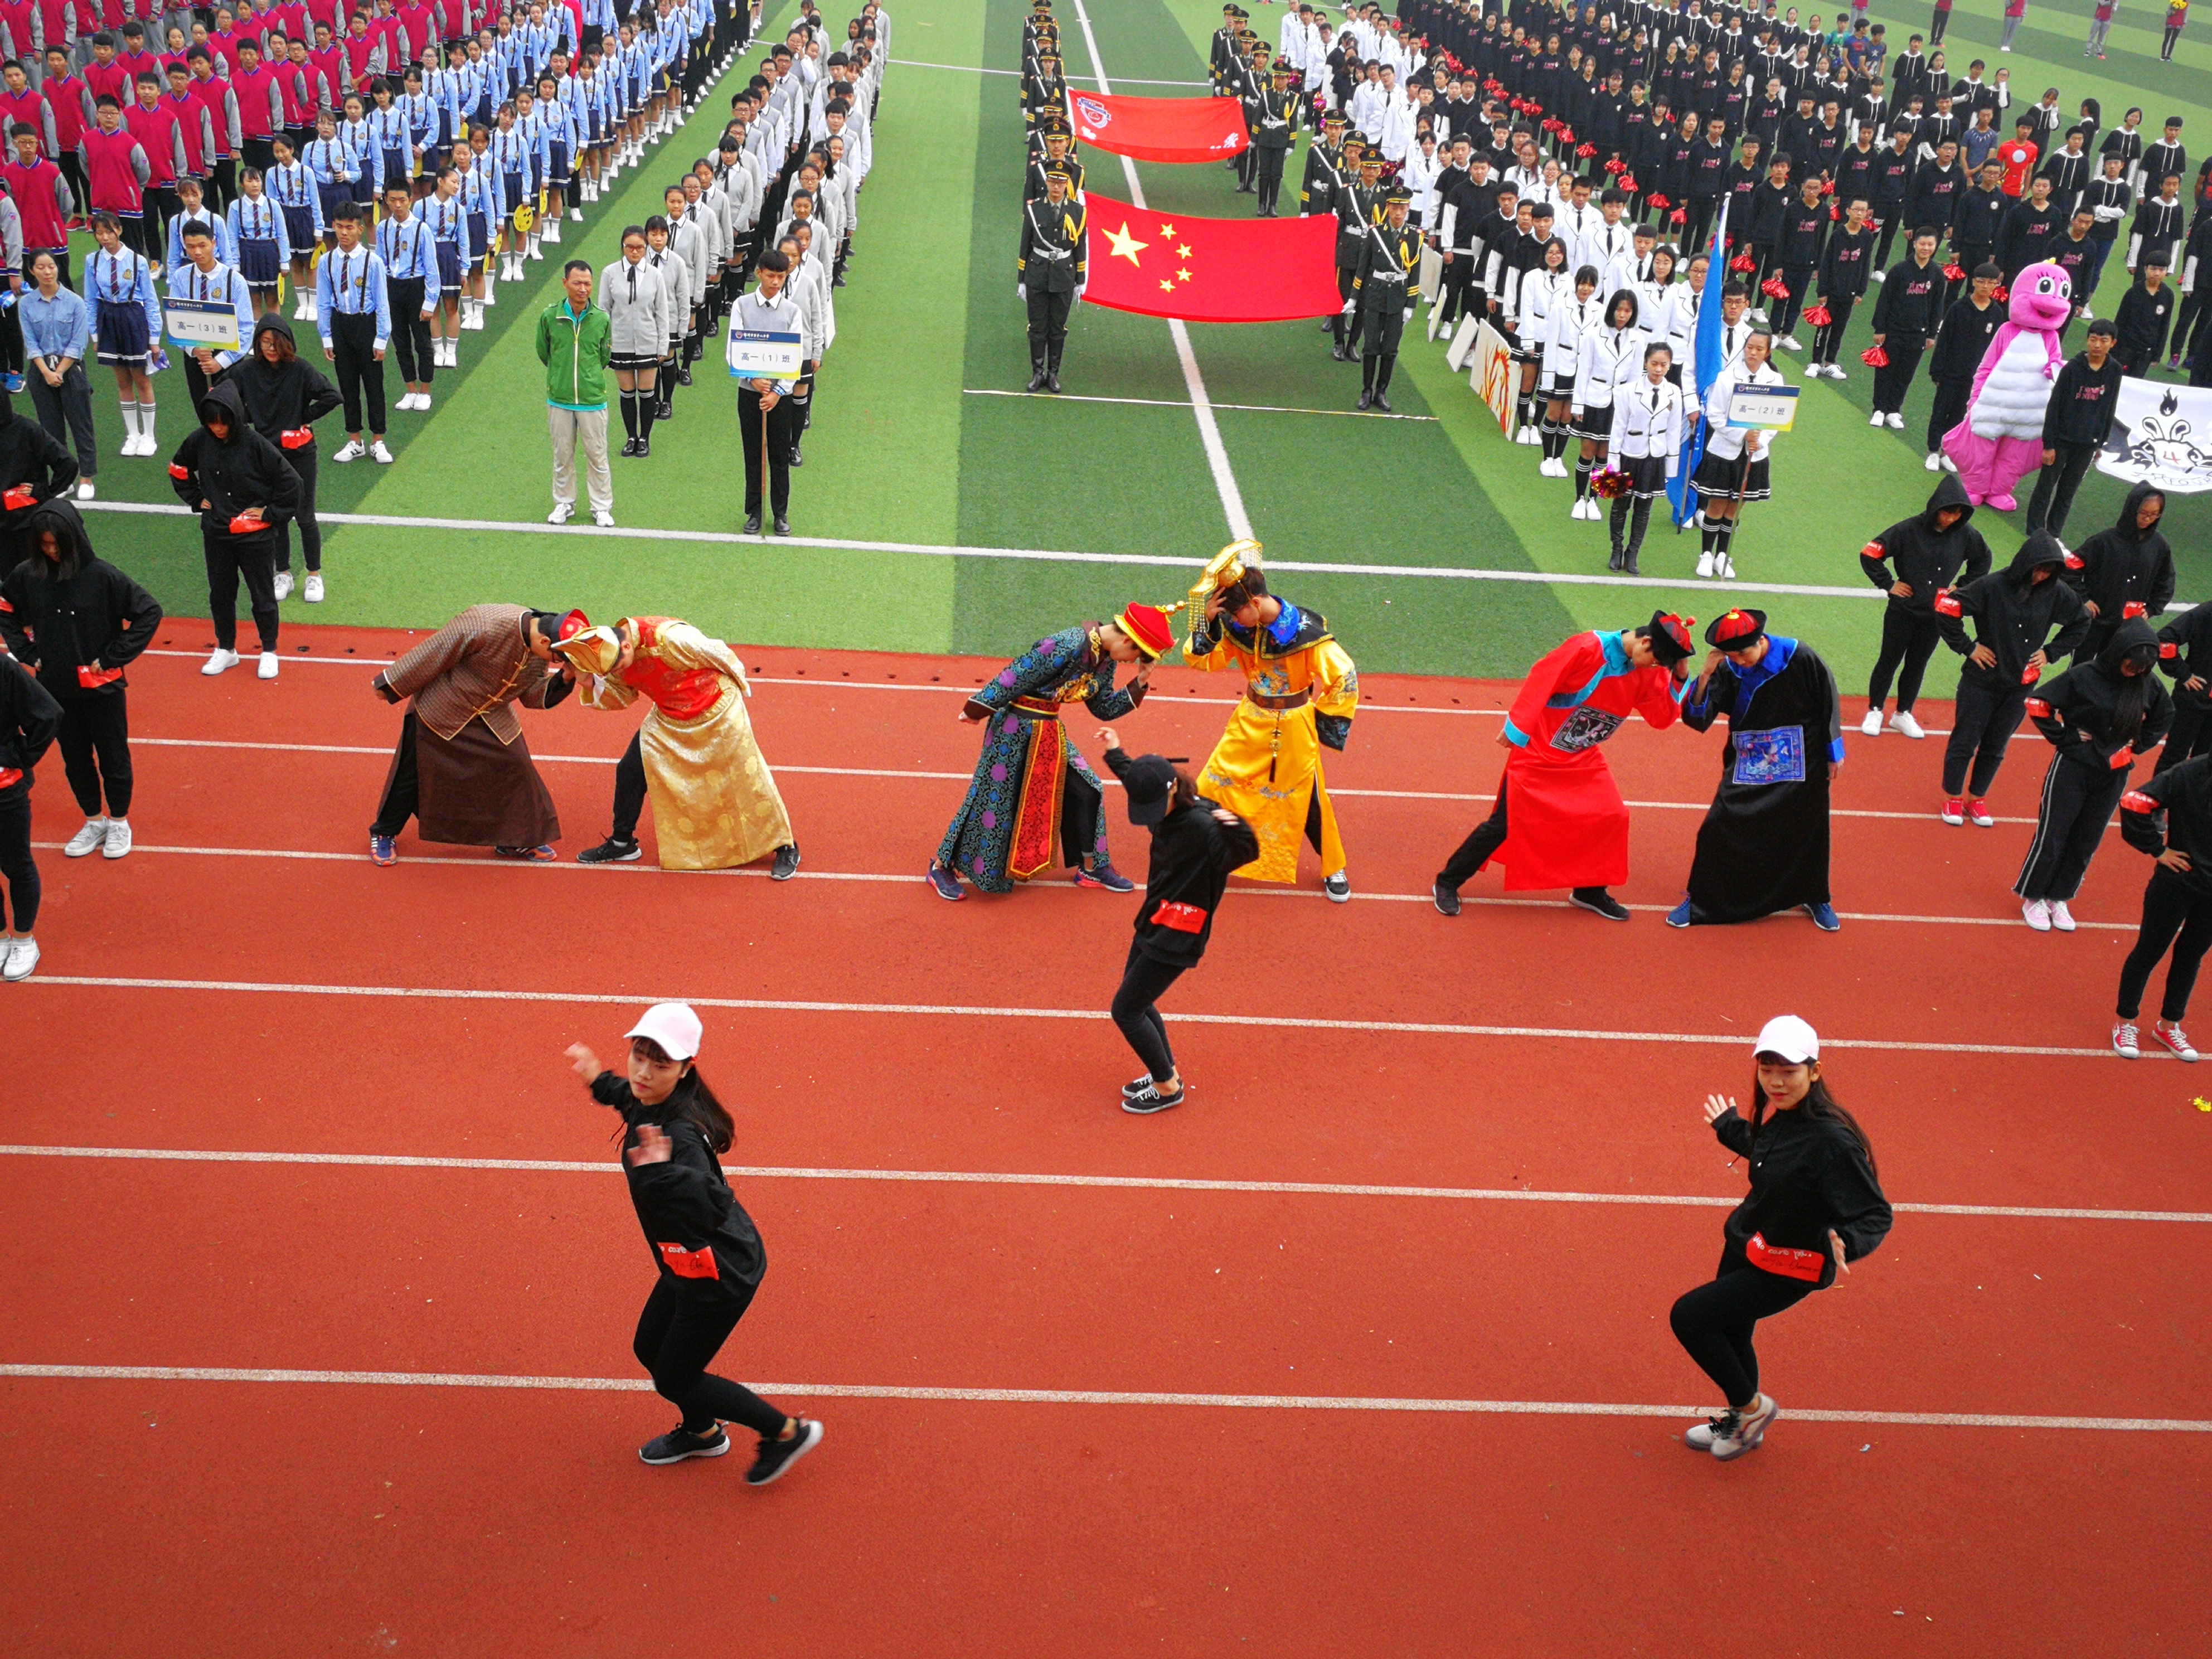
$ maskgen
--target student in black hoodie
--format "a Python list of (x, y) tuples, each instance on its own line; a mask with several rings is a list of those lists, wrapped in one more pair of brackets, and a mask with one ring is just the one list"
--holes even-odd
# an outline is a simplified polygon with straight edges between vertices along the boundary
[(2159, 528), (2165, 505), (2165, 493), (2145, 481), (2131, 487), (2113, 527), (2088, 538), (2069, 562), (2066, 579), (2083, 599), (2093, 622), (2076, 654), (2077, 661), (2095, 657), (2123, 623), (2132, 617), (2156, 617), (2164, 615), (2175, 592), (2176, 575), (2170, 547)]
[(755, 1486), (771, 1483), (823, 1439), (820, 1423), (787, 1415), (744, 1387), (706, 1370), (752, 1302), (766, 1270), (765, 1254), (757, 1230), (731, 1191), (718, 1159), (733, 1143), (733, 1121), (695, 1066), (703, 1029), (694, 1010), (682, 1003), (650, 1006), (628, 1034), (627, 1078), (605, 1068), (586, 1044), (571, 1044), (566, 1056), (596, 1101), (618, 1113), (628, 1191), (657, 1267), (656, 1284), (640, 1316), (632, 1348), (659, 1393), (684, 1413), (677, 1428), (640, 1448), (641, 1461), (656, 1465), (724, 1455), (732, 1447), (723, 1421), (739, 1423), (761, 1437), (757, 1458), (745, 1480)]
[(1826, 1287), (1877, 1248), (1890, 1231), (1894, 1215), (1881, 1188), (1874, 1158), (1863, 1128), (1830, 1093), (1823, 1079), (1817, 1033), (1802, 1018), (1784, 1014), (1767, 1022), (1755, 1042), (1751, 1104), (1715, 1094), (1705, 1102), (1705, 1117), (1723, 1146), (1746, 1162), (1750, 1192), (1723, 1222), (1724, 1249), (1714, 1280), (1685, 1294), (1674, 1304), (1669, 1322), (1678, 1341), (1723, 1393), (1726, 1410), (1685, 1434), (1684, 1443), (1725, 1462), (1758, 1448), (1779, 1408), (1761, 1389), (1753, 1338), (1757, 1324)]
[(2094, 659), (2076, 665), (2028, 699), (2026, 712), (2056, 749), (2042, 793), (2036, 832), (2014, 890), (2023, 899), (2023, 917), (2035, 931), (2075, 931), (2068, 903), (2078, 889), (2129, 779), (2133, 760), (2155, 748), (2172, 721), (2172, 701), (2154, 670), (2160, 656), (2159, 645), (2148, 623), (2135, 618), (2124, 623)]
[(53, 501), (33, 509), (24, 532), (30, 555), (0, 582), (0, 640), (21, 664), (31, 668), (62, 710), (58, 734), (68, 782), (87, 822), (63, 848), (72, 860), (100, 849), (107, 859), (120, 859), (131, 850), (132, 763), (129, 747), (125, 671), (148, 647), (164, 614), (160, 605), (127, 574), (95, 557), (77, 509), (65, 501)]
[(2182, 1027), (2200, 963), (2212, 941), (2212, 758), (2200, 757), (2169, 769), (2162, 769), (2140, 787), (2127, 790), (2121, 799), (2120, 824), (2126, 843), (2155, 860), (2144, 895), (2140, 933), (2120, 972), (2112, 1043), (2117, 1053), (2130, 1060), (2141, 1057), (2137, 1023), (2142, 995), (2152, 971), (2171, 946), (2172, 957), (2153, 1036), (2178, 1057), (2191, 1063), (2199, 1057)]
[(0, 655), (0, 884), (4, 884), (7, 902), (0, 908), (0, 980), (12, 982), (29, 977), (41, 954), (33, 933), (41, 898), (40, 876), (32, 851), (31, 793), (34, 768), (57, 736), (62, 716), (58, 704), (12, 656)]
[(2161, 670), (2173, 679), (2174, 717), (2154, 769), (2154, 775), (2212, 750), (2212, 605), (2198, 605), (2184, 611), (2158, 631)]
[(1921, 514), (1888, 527), (1862, 549), (1862, 568), (1874, 586), (1887, 592), (1880, 650), (1870, 678), (1868, 710), (1860, 729), (1870, 738), (1882, 731), (1884, 706), (1893, 675), (1897, 675), (1898, 705), (1888, 726), (1911, 739), (1925, 736), (1912, 713), (1926, 668), (1942, 634), (1936, 601), (1961, 575), (1970, 583), (1989, 574), (1991, 552), (1972, 521), (1975, 509), (1959, 478), (1942, 476)]
[[(1943, 766), (1944, 823), (1956, 826), (1967, 822), (1988, 829), (1996, 823), (1984, 799), (2004, 759), (2008, 742), (2023, 718), (2031, 689), (2047, 665), (2073, 652), (2090, 623), (2077, 595), (2060, 579), (2065, 557), (2063, 547), (2047, 532), (2032, 532), (2007, 568), (1936, 594), (1935, 608), (1944, 641), (1964, 658)], [(1970, 645), (1962, 619), (1974, 617), (1978, 639)]]
[(2110, 433), (2123, 374), (2114, 352), (2118, 333), (2112, 321), (2100, 317), (2088, 325), (2083, 351), (2069, 360), (2052, 383), (2043, 428), (2043, 461), (2026, 518), (2028, 530), (2045, 529), (2061, 538), (2078, 486)]
[(35, 421), (17, 418), (7, 393), (0, 390), (0, 568), (11, 568), (26, 556), (25, 530), (32, 510), (41, 503), (68, 493), (76, 483), (79, 469), (75, 457)]
[(1961, 301), (1945, 312), (1928, 365), (1929, 376), (1936, 386), (1927, 431), (1926, 471), (1957, 471), (1942, 452), (1942, 437), (1965, 418), (1971, 399), (1973, 381), (1996, 330), (2006, 321), (2006, 308), (1996, 301), (1995, 294), (2002, 281), (2002, 270), (1991, 261), (1973, 268), (1969, 290)]
[(201, 672), (212, 677), (236, 665), (236, 597), (241, 575), (246, 582), (261, 647), (258, 678), (274, 680), (279, 672), (277, 603), (273, 587), (278, 526), (295, 512), (300, 498), (300, 480), (278, 448), (248, 425), (239, 389), (226, 378), (212, 386), (199, 407), (201, 423), (179, 444), (168, 469), (179, 497), (200, 514), (212, 617), (217, 644)]
[(2154, 253), (2144, 258), (2136, 280), (2122, 300), (2115, 319), (2118, 339), (2118, 356), (2124, 375), (2147, 377), (2163, 353), (2169, 323), (2175, 303), (2162, 256)]
[[(319, 603), (325, 596), (319, 526), (314, 513), (318, 456), (313, 422), (340, 406), (340, 394), (328, 380), (296, 353), (296, 341), (288, 322), (277, 311), (264, 313), (255, 326), (250, 353), (234, 362), (223, 378), (238, 389), (252, 428), (276, 447), (298, 478), (301, 491), (296, 516), (306, 568), (305, 600)], [(278, 525), (278, 556), (273, 590), (279, 602), (289, 595), (293, 583), (290, 520)]]
[(1148, 1070), (1122, 1088), (1123, 1109), (1145, 1115), (1179, 1105), (1185, 1091), (1156, 1002), (1180, 976), (1201, 960), (1230, 872), (1259, 857), (1259, 842), (1250, 827), (1234, 813), (1201, 799), (1190, 776), (1156, 754), (1128, 757), (1112, 727), (1100, 728), (1104, 762), (1123, 785), (1132, 823), (1152, 830), (1150, 867), (1123, 979), (1111, 1006), (1112, 1018)]

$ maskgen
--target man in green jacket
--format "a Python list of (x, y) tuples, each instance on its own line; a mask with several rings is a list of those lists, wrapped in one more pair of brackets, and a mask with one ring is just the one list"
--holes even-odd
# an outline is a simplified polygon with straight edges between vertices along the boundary
[(613, 490), (608, 460), (605, 381), (611, 353), (611, 319), (592, 302), (592, 271), (584, 260), (570, 260), (564, 268), (564, 298), (543, 313), (537, 325), (536, 350), (545, 368), (553, 459), (554, 507), (548, 521), (560, 526), (574, 517), (576, 508), (575, 450), (580, 443), (585, 451), (588, 497), (593, 524), (601, 527), (612, 527)]

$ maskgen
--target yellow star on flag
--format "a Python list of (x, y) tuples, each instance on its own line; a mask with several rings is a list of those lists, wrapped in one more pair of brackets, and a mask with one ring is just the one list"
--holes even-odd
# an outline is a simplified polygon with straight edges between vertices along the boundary
[(1123, 257), (1127, 258), (1133, 265), (1140, 265), (1139, 252), (1150, 245), (1134, 240), (1130, 236), (1128, 225), (1126, 221), (1120, 231), (1109, 234), (1110, 252), (1109, 257)]
[(1171, 292), (1174, 285), (1172, 282), (1163, 279), (1158, 285), (1164, 292)]
[(1164, 237), (1171, 238), (1175, 235), (1174, 227), (1170, 224), (1163, 223), (1160, 227), (1159, 234)]
[(1188, 245), (1179, 245), (1177, 250), (1178, 258), (1187, 258), (1191, 257), (1192, 250)]
[(1184, 268), (1178, 270), (1176, 274), (1177, 280), (1184, 282), (1190, 280), (1191, 274), (1188, 269)]

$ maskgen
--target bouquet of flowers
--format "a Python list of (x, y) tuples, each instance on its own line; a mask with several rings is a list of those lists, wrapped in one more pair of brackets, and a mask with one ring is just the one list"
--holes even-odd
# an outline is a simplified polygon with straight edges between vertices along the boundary
[(1612, 500), (1626, 493), (1631, 488), (1631, 481), (1626, 473), (1608, 465), (1594, 475), (1590, 482), (1590, 491), (1601, 499)]

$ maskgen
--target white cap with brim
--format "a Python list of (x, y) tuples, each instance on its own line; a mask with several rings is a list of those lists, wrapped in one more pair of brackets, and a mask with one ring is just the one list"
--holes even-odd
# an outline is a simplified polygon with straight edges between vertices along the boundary
[(1805, 1064), (1819, 1059), (1820, 1040), (1813, 1026), (1797, 1016), (1784, 1014), (1768, 1020), (1757, 1038), (1754, 1052), (1758, 1054), (1771, 1054), (1792, 1064)]
[(690, 1006), (679, 1003), (662, 1003), (651, 1006), (626, 1036), (630, 1038), (645, 1037), (655, 1042), (672, 1060), (681, 1061), (696, 1059), (704, 1034), (701, 1020)]

